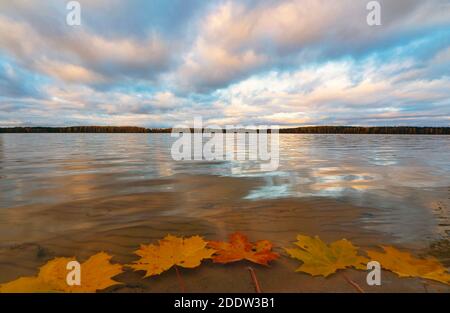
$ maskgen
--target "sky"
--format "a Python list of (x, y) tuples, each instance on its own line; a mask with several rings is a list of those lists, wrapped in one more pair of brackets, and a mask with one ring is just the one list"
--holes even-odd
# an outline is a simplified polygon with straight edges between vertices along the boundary
[(151, 127), (170, 127), (182, 123), (190, 123), (194, 116), (202, 117), (205, 123), (211, 125), (270, 125), (291, 126), (324, 125), (398, 126), (450, 126), (450, 0), (381, 0), (381, 26), (367, 25), (367, 0), (246, 0), (242, 1), (188, 0), (81, 0), (81, 25), (71, 26), (65, 21), (68, 12), (65, 0), (0, 0), (0, 127), (23, 126), (123, 125)]

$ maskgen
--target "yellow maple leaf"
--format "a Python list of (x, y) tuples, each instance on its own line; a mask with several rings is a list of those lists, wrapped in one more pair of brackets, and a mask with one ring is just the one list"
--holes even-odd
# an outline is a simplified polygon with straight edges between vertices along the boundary
[(403, 252), (393, 247), (387, 246), (381, 246), (385, 253), (370, 250), (366, 252), (372, 260), (379, 262), (384, 269), (391, 271), (402, 277), (419, 277), (444, 283), (450, 285), (450, 275), (446, 268), (434, 257), (428, 257), (424, 259), (417, 258), (407, 252)]
[(129, 266), (135, 270), (142, 270), (146, 271), (146, 277), (157, 275), (167, 270), (176, 265), (186, 268), (193, 268), (199, 266), (203, 259), (209, 259), (216, 250), (207, 248), (207, 243), (201, 236), (193, 236), (189, 238), (182, 238), (170, 235), (168, 235), (163, 239), (158, 241), (158, 245), (154, 244), (142, 245), (139, 250), (134, 252), (142, 258), (129, 265)]
[(302, 261), (304, 263), (295, 271), (304, 272), (316, 276), (322, 276), (326, 277), (340, 269), (344, 269), (348, 267), (353, 267), (359, 269), (366, 269), (366, 266), (368, 259), (357, 254), (358, 248), (353, 245), (350, 241), (343, 239), (334, 242), (328, 245), (321, 240), (317, 235), (315, 238), (302, 235), (298, 235), (295, 244), (300, 248), (285, 248), (286, 252), (292, 257)]
[(22, 277), (10, 282), (0, 285), (0, 292), (8, 293), (25, 292), (93, 292), (104, 289), (108, 287), (119, 283), (111, 278), (122, 272), (122, 266), (118, 264), (110, 264), (111, 256), (104, 252), (100, 252), (90, 257), (88, 260), (81, 264), (81, 285), (69, 286), (66, 281), (66, 277), (69, 272), (66, 267), (68, 263), (75, 260), (75, 258), (69, 258), (61, 257), (51, 260), (41, 267), (37, 276), (29, 277)]

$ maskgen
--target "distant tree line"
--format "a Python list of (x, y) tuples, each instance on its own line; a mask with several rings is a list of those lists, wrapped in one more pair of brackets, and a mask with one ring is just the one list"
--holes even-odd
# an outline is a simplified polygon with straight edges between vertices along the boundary
[(20, 127), (0, 128), (0, 133), (145, 133), (150, 132), (146, 128), (130, 126), (73, 126), (69, 127)]
[[(383, 127), (368, 127), (346, 126), (311, 126), (307, 127), (287, 128), (278, 130), (280, 133), (289, 134), (409, 134), (432, 135), (450, 135), (450, 127), (415, 127), (405, 126)], [(8, 127), (0, 128), (0, 133), (170, 133), (172, 128), (148, 128), (129, 126), (74, 126), (70, 127)]]
[(287, 133), (291, 134), (302, 133), (310, 133), (333, 134), (409, 134), (432, 135), (450, 135), (450, 127), (415, 127), (405, 126), (383, 127), (368, 127), (346, 126), (312, 126), (310, 127), (304, 127), (292, 128), (280, 129), (280, 133)]

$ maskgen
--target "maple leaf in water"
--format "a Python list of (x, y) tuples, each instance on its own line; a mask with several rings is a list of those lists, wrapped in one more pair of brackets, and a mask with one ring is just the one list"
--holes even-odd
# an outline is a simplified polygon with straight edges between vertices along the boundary
[(267, 266), (269, 262), (278, 258), (280, 255), (271, 251), (273, 246), (271, 242), (267, 240), (261, 240), (254, 243), (250, 243), (245, 235), (237, 232), (230, 235), (230, 242), (209, 241), (207, 245), (218, 251), (213, 256), (213, 262), (218, 263), (227, 263), (239, 261), (244, 259), (255, 263)]
[(444, 283), (450, 285), (450, 275), (445, 267), (434, 257), (428, 257), (424, 259), (414, 257), (410, 253), (401, 251), (393, 247), (387, 246), (381, 246), (385, 253), (370, 250), (366, 252), (372, 260), (379, 262), (381, 266), (385, 269), (395, 273), (401, 277), (419, 277)]
[(29, 277), (22, 277), (10, 282), (0, 285), (0, 292), (10, 293), (21, 292), (93, 292), (104, 289), (113, 285), (120, 284), (111, 278), (123, 272), (121, 264), (110, 264), (111, 255), (101, 252), (90, 257), (88, 260), (81, 264), (81, 276), (80, 285), (69, 286), (66, 281), (66, 277), (69, 272), (66, 267), (68, 263), (76, 259), (72, 258), (61, 257), (51, 260), (41, 267), (37, 276)]
[(169, 269), (173, 266), (178, 266), (186, 268), (194, 268), (200, 265), (203, 259), (210, 259), (215, 250), (207, 248), (207, 243), (201, 236), (194, 236), (187, 238), (182, 238), (170, 235), (168, 235), (164, 239), (159, 240), (158, 244), (141, 245), (140, 249), (134, 252), (142, 258), (128, 265), (135, 270), (142, 270), (146, 271), (146, 277), (157, 275)]
[(326, 277), (340, 269), (344, 269), (349, 267), (353, 267), (357, 269), (366, 269), (366, 266), (368, 259), (357, 254), (358, 248), (353, 245), (350, 241), (343, 239), (334, 242), (328, 245), (321, 240), (318, 236), (314, 237), (310, 237), (302, 235), (298, 235), (295, 244), (300, 248), (285, 248), (285, 250), (290, 256), (303, 262), (303, 264), (295, 271), (300, 272), (304, 272), (316, 276), (322, 276)]

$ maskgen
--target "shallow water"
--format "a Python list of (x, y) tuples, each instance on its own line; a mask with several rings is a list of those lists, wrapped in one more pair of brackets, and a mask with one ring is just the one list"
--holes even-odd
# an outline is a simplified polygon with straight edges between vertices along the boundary
[(193, 161), (187, 162), (173, 161), (170, 154), (170, 146), (174, 139), (167, 134), (5, 134), (0, 136), (0, 206), (3, 210), (20, 206), (38, 204), (44, 205), (123, 194), (172, 190), (171, 184), (148, 183), (148, 181), (172, 177), (179, 174), (242, 177), (251, 177), (263, 182), (248, 191), (242, 198), (254, 200), (296, 197), (325, 197), (339, 199), (356, 205), (380, 208), (376, 214), (367, 216), (379, 230), (389, 232), (401, 239), (413, 241), (418, 238), (449, 235), (450, 161), (450, 136), (366, 135), (280, 135), (280, 164), (278, 170), (271, 172), (262, 172), (258, 162), (242, 161), (212, 162)]
[[(329, 241), (345, 237), (364, 247), (385, 243), (394, 244), (437, 256), (448, 265), (450, 222), (450, 136), (368, 135), (280, 135), (280, 166), (275, 172), (263, 172), (256, 161), (173, 161), (170, 154), (172, 139), (169, 134), (0, 134), (0, 259), (0, 282), (33, 272), (44, 260), (56, 255), (76, 255), (82, 257), (103, 249), (113, 253), (119, 261), (128, 262), (134, 259), (131, 252), (141, 243), (152, 241), (169, 233), (182, 235), (199, 234), (220, 240), (235, 230), (246, 232), (253, 239), (268, 238), (279, 246), (289, 245), (298, 233), (318, 235)], [(294, 263), (285, 260), (279, 267), (279, 275), (288, 279)], [(296, 284), (280, 287), (274, 280), (273, 291), (294, 291)], [(170, 291), (173, 286), (164, 282), (157, 291)], [(236, 290), (237, 286), (230, 282), (223, 291)], [(199, 291), (218, 291), (204, 286)]]

